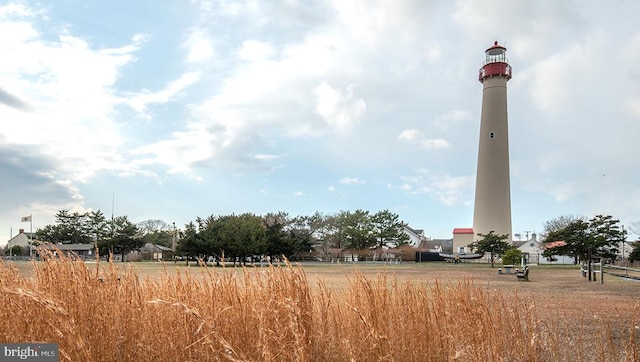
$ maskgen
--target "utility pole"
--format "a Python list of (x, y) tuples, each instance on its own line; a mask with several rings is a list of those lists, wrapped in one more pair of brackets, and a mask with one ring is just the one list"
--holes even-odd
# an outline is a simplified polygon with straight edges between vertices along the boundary
[(625, 236), (625, 229), (623, 224), (622, 226), (621, 251), (622, 255), (621, 264), (621, 266), (625, 266), (624, 256), (625, 242), (626, 237)]
[(173, 222), (172, 239), (172, 250), (175, 254), (176, 248), (176, 231), (175, 222)]

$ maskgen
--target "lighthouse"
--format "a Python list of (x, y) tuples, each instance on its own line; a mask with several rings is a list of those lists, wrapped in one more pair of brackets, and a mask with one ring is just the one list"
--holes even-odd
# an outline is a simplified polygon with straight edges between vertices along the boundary
[(507, 82), (512, 76), (512, 69), (506, 57), (506, 48), (496, 43), (485, 51), (486, 57), (483, 65), (479, 71), (479, 80), (483, 85), (478, 156), (473, 223), (473, 232), (476, 236), (479, 233), (486, 234), (493, 230), (497, 234), (508, 234), (509, 237), (507, 241), (511, 242), (512, 236), (509, 157), (508, 113), (507, 108)]

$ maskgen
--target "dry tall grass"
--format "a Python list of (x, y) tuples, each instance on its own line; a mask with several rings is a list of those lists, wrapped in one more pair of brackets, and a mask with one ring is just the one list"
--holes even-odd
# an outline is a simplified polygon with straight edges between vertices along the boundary
[(194, 361), (214, 360), (255, 361), (450, 361), (583, 361), (596, 360), (639, 361), (640, 350), (634, 329), (613, 333), (604, 323), (597, 333), (548, 319), (542, 319), (531, 301), (514, 294), (487, 291), (468, 279), (455, 283), (400, 283), (384, 274), (369, 280), (357, 272), (351, 276), (349, 286), (343, 289), (333, 289), (319, 280), (315, 286), (309, 284), (302, 269), (293, 266), (249, 269), (203, 269), (203, 275), (166, 273), (158, 279), (139, 278), (132, 269), (122, 270), (109, 263), (90, 265), (64, 258), (50, 258), (34, 264), (34, 277), (24, 277), (12, 264), (0, 264), (0, 340), (4, 342), (59, 342), (61, 360), (80, 361)]

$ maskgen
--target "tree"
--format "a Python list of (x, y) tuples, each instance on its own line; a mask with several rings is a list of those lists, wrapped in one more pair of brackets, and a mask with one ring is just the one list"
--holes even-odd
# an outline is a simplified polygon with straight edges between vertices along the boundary
[(145, 243), (150, 243), (160, 245), (167, 247), (173, 247), (173, 230), (171, 225), (162, 220), (154, 219), (149, 219), (137, 223), (136, 225), (142, 238)]
[(635, 221), (634, 223), (633, 221), (629, 227), (629, 228), (631, 232), (639, 236), (640, 236), (640, 221)]
[(615, 259), (619, 250), (618, 247), (624, 239), (624, 233), (619, 224), (619, 220), (615, 219), (610, 215), (596, 215), (595, 217), (589, 220), (589, 225), (588, 234), (591, 240), (591, 245), (592, 251), (597, 255), (606, 259)]
[(558, 255), (565, 255), (573, 257), (576, 261), (581, 260), (585, 260), (587, 257), (589, 247), (589, 243), (587, 239), (587, 231), (590, 225), (585, 220), (577, 219), (564, 227), (553, 231), (547, 234), (545, 239), (541, 241), (545, 244), (560, 241), (565, 242), (561, 245), (558, 245), (551, 248), (546, 248), (542, 255), (549, 258)]
[(138, 230), (136, 226), (128, 220), (127, 216), (119, 216), (111, 221), (112, 233), (111, 237), (103, 240), (97, 244), (101, 253), (110, 253), (121, 254), (122, 258), (122, 262), (124, 262), (126, 254), (131, 251), (140, 248), (143, 244), (143, 240), (138, 235)]
[(573, 223), (579, 221), (585, 221), (588, 219), (584, 216), (578, 215), (562, 215), (549, 220), (544, 223), (541, 238), (542, 239), (546, 238), (549, 234), (563, 229)]
[[(212, 253), (223, 254), (225, 257), (238, 258), (241, 263), (246, 263), (246, 257), (265, 254), (267, 250), (267, 235), (265, 226), (262, 217), (247, 213), (240, 215), (228, 215), (215, 218), (211, 217), (204, 224), (205, 230), (201, 227), (201, 232), (196, 235), (196, 239), (200, 237), (206, 247), (205, 254)], [(196, 241), (195, 246), (199, 245)]]
[(385, 242), (392, 241), (398, 246), (406, 243), (409, 239), (408, 235), (403, 232), (403, 229), (407, 224), (399, 220), (398, 215), (387, 210), (377, 212), (371, 217), (371, 221), (376, 238), (378, 247), (382, 248), (385, 244)]
[(354, 213), (347, 212), (342, 216), (343, 225), (342, 223), (343, 229), (342, 230), (347, 246), (353, 249), (366, 249), (375, 245), (376, 241), (374, 231), (374, 226), (369, 215), (368, 211), (358, 209)]
[(579, 219), (572, 222), (563, 228), (550, 233), (546, 237), (542, 243), (548, 243), (556, 241), (564, 241), (564, 245), (548, 249), (542, 254), (548, 257), (556, 255), (569, 255), (581, 261), (588, 261), (594, 256), (601, 257), (606, 259), (615, 257), (618, 251), (618, 247), (624, 236), (618, 221), (609, 215), (597, 215), (587, 221)]
[(481, 253), (490, 253), (491, 267), (494, 267), (494, 255), (500, 256), (504, 254), (512, 245), (505, 241), (509, 238), (509, 234), (496, 234), (493, 230), (486, 234), (478, 233), (477, 235), (482, 239), (477, 240), (470, 244), (469, 247), (476, 252)]
[(5, 251), (5, 254), (8, 255), (19, 256), (23, 255), (24, 251), (21, 245), (14, 245), (9, 248), (7, 247)]
[(519, 263), (522, 259), (522, 251), (521, 251), (513, 246), (506, 251), (502, 257), (503, 265), (514, 265)]
[(193, 222), (189, 222), (191, 223), (185, 225), (185, 229), (177, 247), (176, 253), (181, 255), (186, 256), (186, 262), (188, 266), (189, 257), (194, 257), (198, 255), (201, 248), (201, 244), (200, 240), (196, 226)]
[(67, 210), (63, 210), (58, 211), (55, 217), (56, 221), (55, 225), (48, 225), (43, 228), (36, 231), (35, 235), (38, 240), (54, 243), (90, 243), (95, 239), (89, 226), (89, 213), (82, 213), (75, 212), (71, 213)]
[(85, 229), (92, 237), (92, 238), (96, 244), (108, 236), (109, 230), (109, 226), (103, 213), (99, 210), (97, 211), (92, 211), (86, 214), (86, 225)]
[(146, 235), (151, 234), (162, 231), (170, 230), (169, 224), (162, 220), (156, 219), (151, 219), (147, 220), (141, 221), (136, 224), (139, 231), (142, 235)]
[(632, 261), (639, 260), (640, 260), (640, 241), (639, 241), (634, 244), (633, 249), (628, 256), (629, 261), (634, 262)]
[(277, 213), (270, 213), (264, 216), (263, 219), (265, 227), (267, 248), (266, 246), (266, 252), (271, 258), (269, 259), (273, 260), (283, 255), (288, 258), (290, 258), (291, 254), (296, 251), (295, 245), (289, 245), (293, 240), (288, 238), (285, 229), (290, 222), (287, 214), (283, 212)]

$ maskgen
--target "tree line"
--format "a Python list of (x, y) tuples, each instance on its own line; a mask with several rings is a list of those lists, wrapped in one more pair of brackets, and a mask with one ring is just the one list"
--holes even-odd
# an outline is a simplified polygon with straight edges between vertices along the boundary
[[(267, 255), (275, 258), (282, 256), (292, 259), (299, 255), (313, 251), (327, 254), (331, 248), (360, 250), (386, 246), (401, 246), (408, 243), (408, 236), (402, 231), (406, 225), (395, 213), (385, 210), (373, 214), (361, 209), (353, 211), (343, 211), (333, 214), (315, 213), (309, 216), (290, 216), (284, 212), (271, 213), (261, 216), (250, 213), (199, 217), (180, 229), (161, 220), (146, 220), (133, 224), (126, 215), (108, 218), (99, 210), (82, 213), (60, 210), (55, 216), (55, 222), (35, 231), (35, 239), (52, 243), (95, 243), (101, 255), (116, 254), (123, 255), (148, 243), (172, 247), (176, 244), (176, 255), (194, 258), (211, 256), (218, 258), (224, 257), (244, 260), (255, 255)], [(588, 260), (595, 256), (613, 260), (617, 255), (621, 242), (626, 239), (626, 232), (618, 220), (609, 215), (597, 215), (589, 220), (583, 216), (566, 215), (545, 222), (542, 243), (548, 245), (556, 241), (563, 241), (560, 245), (544, 249), (543, 256), (550, 258), (561, 255), (567, 255), (575, 258), (576, 262)], [(498, 256), (516, 261), (521, 257), (512, 245), (506, 242), (508, 235), (498, 235), (491, 232), (485, 235), (480, 234), (470, 246), (472, 250)], [(635, 247), (627, 257), (629, 261), (640, 260), (640, 243), (636, 243)], [(632, 224), (631, 231), (640, 235), (640, 225)]]
[(100, 210), (83, 213), (60, 210), (55, 217), (55, 222), (35, 231), (35, 239), (52, 243), (95, 243), (101, 255), (123, 254), (139, 248), (148, 242), (170, 247), (176, 242), (176, 254), (187, 258), (222, 257), (244, 260), (254, 255), (267, 255), (273, 258), (284, 256), (291, 259), (302, 253), (318, 250), (327, 253), (330, 248), (365, 249), (388, 245), (399, 246), (406, 244), (410, 238), (402, 231), (407, 224), (399, 219), (398, 215), (388, 210), (380, 211), (374, 214), (361, 209), (354, 211), (341, 211), (335, 214), (325, 214), (318, 212), (309, 216), (290, 216), (284, 212), (270, 213), (262, 216), (250, 213), (199, 217), (185, 225), (181, 231), (161, 220), (147, 220), (134, 224), (125, 215), (107, 219)]
[[(626, 240), (626, 232), (618, 220), (609, 215), (597, 215), (590, 219), (583, 216), (564, 215), (545, 222), (542, 240), (544, 247), (543, 256), (550, 258), (558, 256), (568, 256), (573, 257), (576, 263), (582, 262), (587, 263), (593, 258), (601, 258), (606, 261), (614, 261), (617, 257), (621, 243)], [(517, 264), (523, 254), (507, 241), (509, 234), (497, 234), (493, 231), (486, 234), (477, 234), (478, 238), (468, 246), (475, 252), (482, 253), (489, 253), (492, 267), (494, 263), (494, 256), (501, 256), (504, 264)], [(627, 257), (628, 261), (640, 260), (640, 242), (637, 242)], [(635, 233), (640, 235), (640, 223), (634, 223), (630, 228)]]

